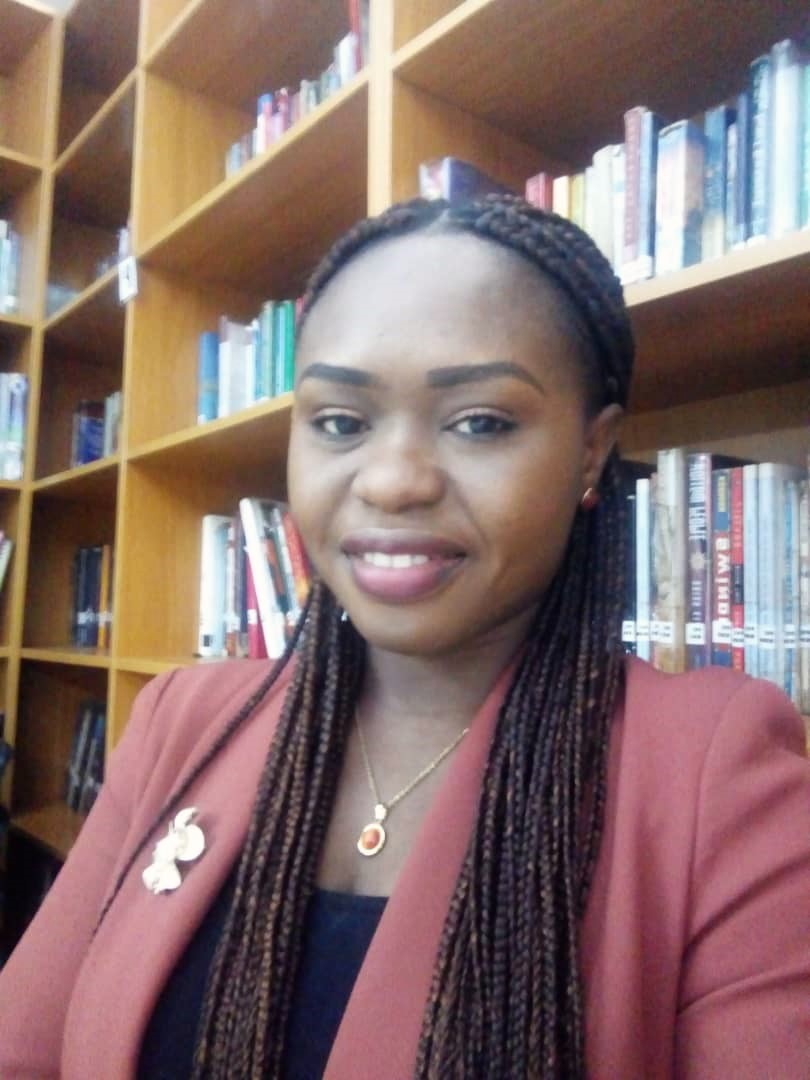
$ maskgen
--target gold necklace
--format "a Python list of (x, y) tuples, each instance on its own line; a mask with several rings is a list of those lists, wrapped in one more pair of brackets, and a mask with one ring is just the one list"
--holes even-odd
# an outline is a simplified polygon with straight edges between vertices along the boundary
[(455, 748), (470, 729), (465, 727), (449, 745), (442, 750), (417, 776), (385, 803), (380, 798), (371, 767), (358, 712), (354, 712), (361, 752), (371, 792), (375, 801), (374, 812), (374, 821), (364, 826), (357, 841), (357, 849), (362, 856), (369, 857), (378, 854), (384, 846), (387, 838), (383, 823), (391, 810), (423, 780), (434, 771)]

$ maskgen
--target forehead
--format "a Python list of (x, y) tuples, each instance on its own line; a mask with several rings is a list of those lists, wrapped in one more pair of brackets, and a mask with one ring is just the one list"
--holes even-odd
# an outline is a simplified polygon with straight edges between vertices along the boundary
[(341, 362), (367, 351), (398, 350), (418, 344), (419, 355), (446, 354), (457, 348), (496, 351), (552, 351), (568, 363), (576, 348), (566, 328), (564, 301), (538, 270), (519, 255), (492, 242), (464, 233), (422, 233), (382, 240), (355, 257), (335, 275), (312, 308), (301, 335), (299, 361), (305, 365), (316, 351), (341, 352)]

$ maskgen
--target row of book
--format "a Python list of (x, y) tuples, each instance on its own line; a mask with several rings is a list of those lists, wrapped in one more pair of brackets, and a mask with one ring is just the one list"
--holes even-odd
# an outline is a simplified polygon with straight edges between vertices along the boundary
[(750, 64), (748, 84), (731, 99), (706, 110), (702, 116), (664, 124), (661, 118), (642, 105), (629, 110), (624, 117), (625, 143), (601, 147), (583, 172), (555, 177), (543, 171), (525, 182), (528, 201), (569, 218), (590, 233), (625, 284), (677, 270), (749, 243), (810, 226), (810, 63), (793, 40), (780, 41)]
[(309, 589), (310, 568), (300, 537), (287, 507), (281, 502), (253, 497), (240, 499), (238, 515), (205, 514), (202, 526), (198, 654), (202, 656), (277, 658), (282, 654), (300, 614)]
[(314, 79), (303, 78), (297, 88), (285, 87), (260, 95), (256, 105), (256, 126), (228, 148), (225, 159), (225, 177), (233, 175), (253, 158), (263, 153), (288, 130), (336, 92), (348, 84), (367, 62), (368, 52), (368, 18), (369, 0), (349, 0), (350, 31), (334, 46), (332, 62)]
[(20, 237), (9, 220), (0, 218), (0, 314), (17, 314), (19, 307), (19, 292), (21, 249)]
[(70, 809), (85, 814), (90, 810), (103, 782), (106, 732), (106, 706), (104, 702), (88, 699), (80, 703), (75, 720), (74, 731), (71, 751), (67, 766), (65, 788), (65, 802)]
[(121, 391), (116, 391), (101, 400), (81, 400), (74, 411), (72, 418), (70, 466), (74, 467), (98, 460), (116, 452), (118, 448), (121, 414)]
[(72, 606), (70, 615), (71, 641), (75, 647), (105, 649), (109, 647), (112, 621), (112, 594), (113, 550), (110, 544), (79, 547), (75, 552), (72, 564)]
[(666, 671), (675, 672), (713, 665), (731, 667), (774, 682), (805, 712), (810, 712), (810, 504), (806, 471), (777, 463), (746, 464), (678, 447), (658, 451), (655, 470), (628, 480), (628, 500), (632, 521), (627, 595), (623, 636), (627, 648)]
[(27, 409), (29, 389), (28, 376), (19, 372), (0, 372), (0, 479), (8, 481), (19, 481), (23, 478), (27, 420)]
[(242, 323), (224, 315), (220, 317), (218, 332), (207, 331), (200, 334), (198, 360), (198, 423), (229, 415), (255, 402), (277, 396), (292, 390), (294, 379), (295, 347), (295, 330), (299, 300), (268, 300), (263, 304), (259, 316), (248, 323)]

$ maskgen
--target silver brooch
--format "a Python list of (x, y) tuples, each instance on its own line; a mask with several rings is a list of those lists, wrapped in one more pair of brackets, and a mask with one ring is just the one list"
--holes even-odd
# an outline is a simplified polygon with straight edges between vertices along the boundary
[(158, 842), (153, 851), (153, 862), (143, 871), (142, 878), (147, 888), (154, 894), (177, 889), (183, 881), (176, 862), (190, 862), (195, 860), (205, 851), (205, 839), (202, 830), (191, 821), (198, 811), (194, 807), (181, 810), (170, 824), (167, 835)]

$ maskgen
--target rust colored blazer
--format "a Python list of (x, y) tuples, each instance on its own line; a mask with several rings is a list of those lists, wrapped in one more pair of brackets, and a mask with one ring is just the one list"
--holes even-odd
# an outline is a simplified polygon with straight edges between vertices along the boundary
[[(672, 678), (632, 660), (612, 731), (605, 833), (582, 934), (589, 1075), (607, 1080), (663, 1080), (667, 1078), (806, 1080), (810, 1073), (810, 775), (800, 718), (774, 686), (716, 669)], [(243, 843), (256, 787), (287, 679), (196, 782), (182, 804), (197, 806), (208, 849), (197, 862), (183, 866), (184, 882), (176, 892), (152, 895), (140, 880), (154, 841), (134, 866), (94, 940), (91, 931), (120, 866), (167, 797), (267, 671), (266, 663), (244, 661), (178, 672), (156, 679), (143, 690), (88, 822), (33, 925), (0, 975), (0, 1077), (4, 1079), (61, 1077), (66, 1080), (122, 1080), (133, 1075), (143, 1032), (165, 981), (225, 879)], [(486, 755), (508, 675), (504, 674), (491, 692), (449, 767), (380, 922), (348, 1004), (327, 1068), (327, 1080), (404, 1080), (411, 1076), (425, 999), (447, 906), (469, 837)]]

